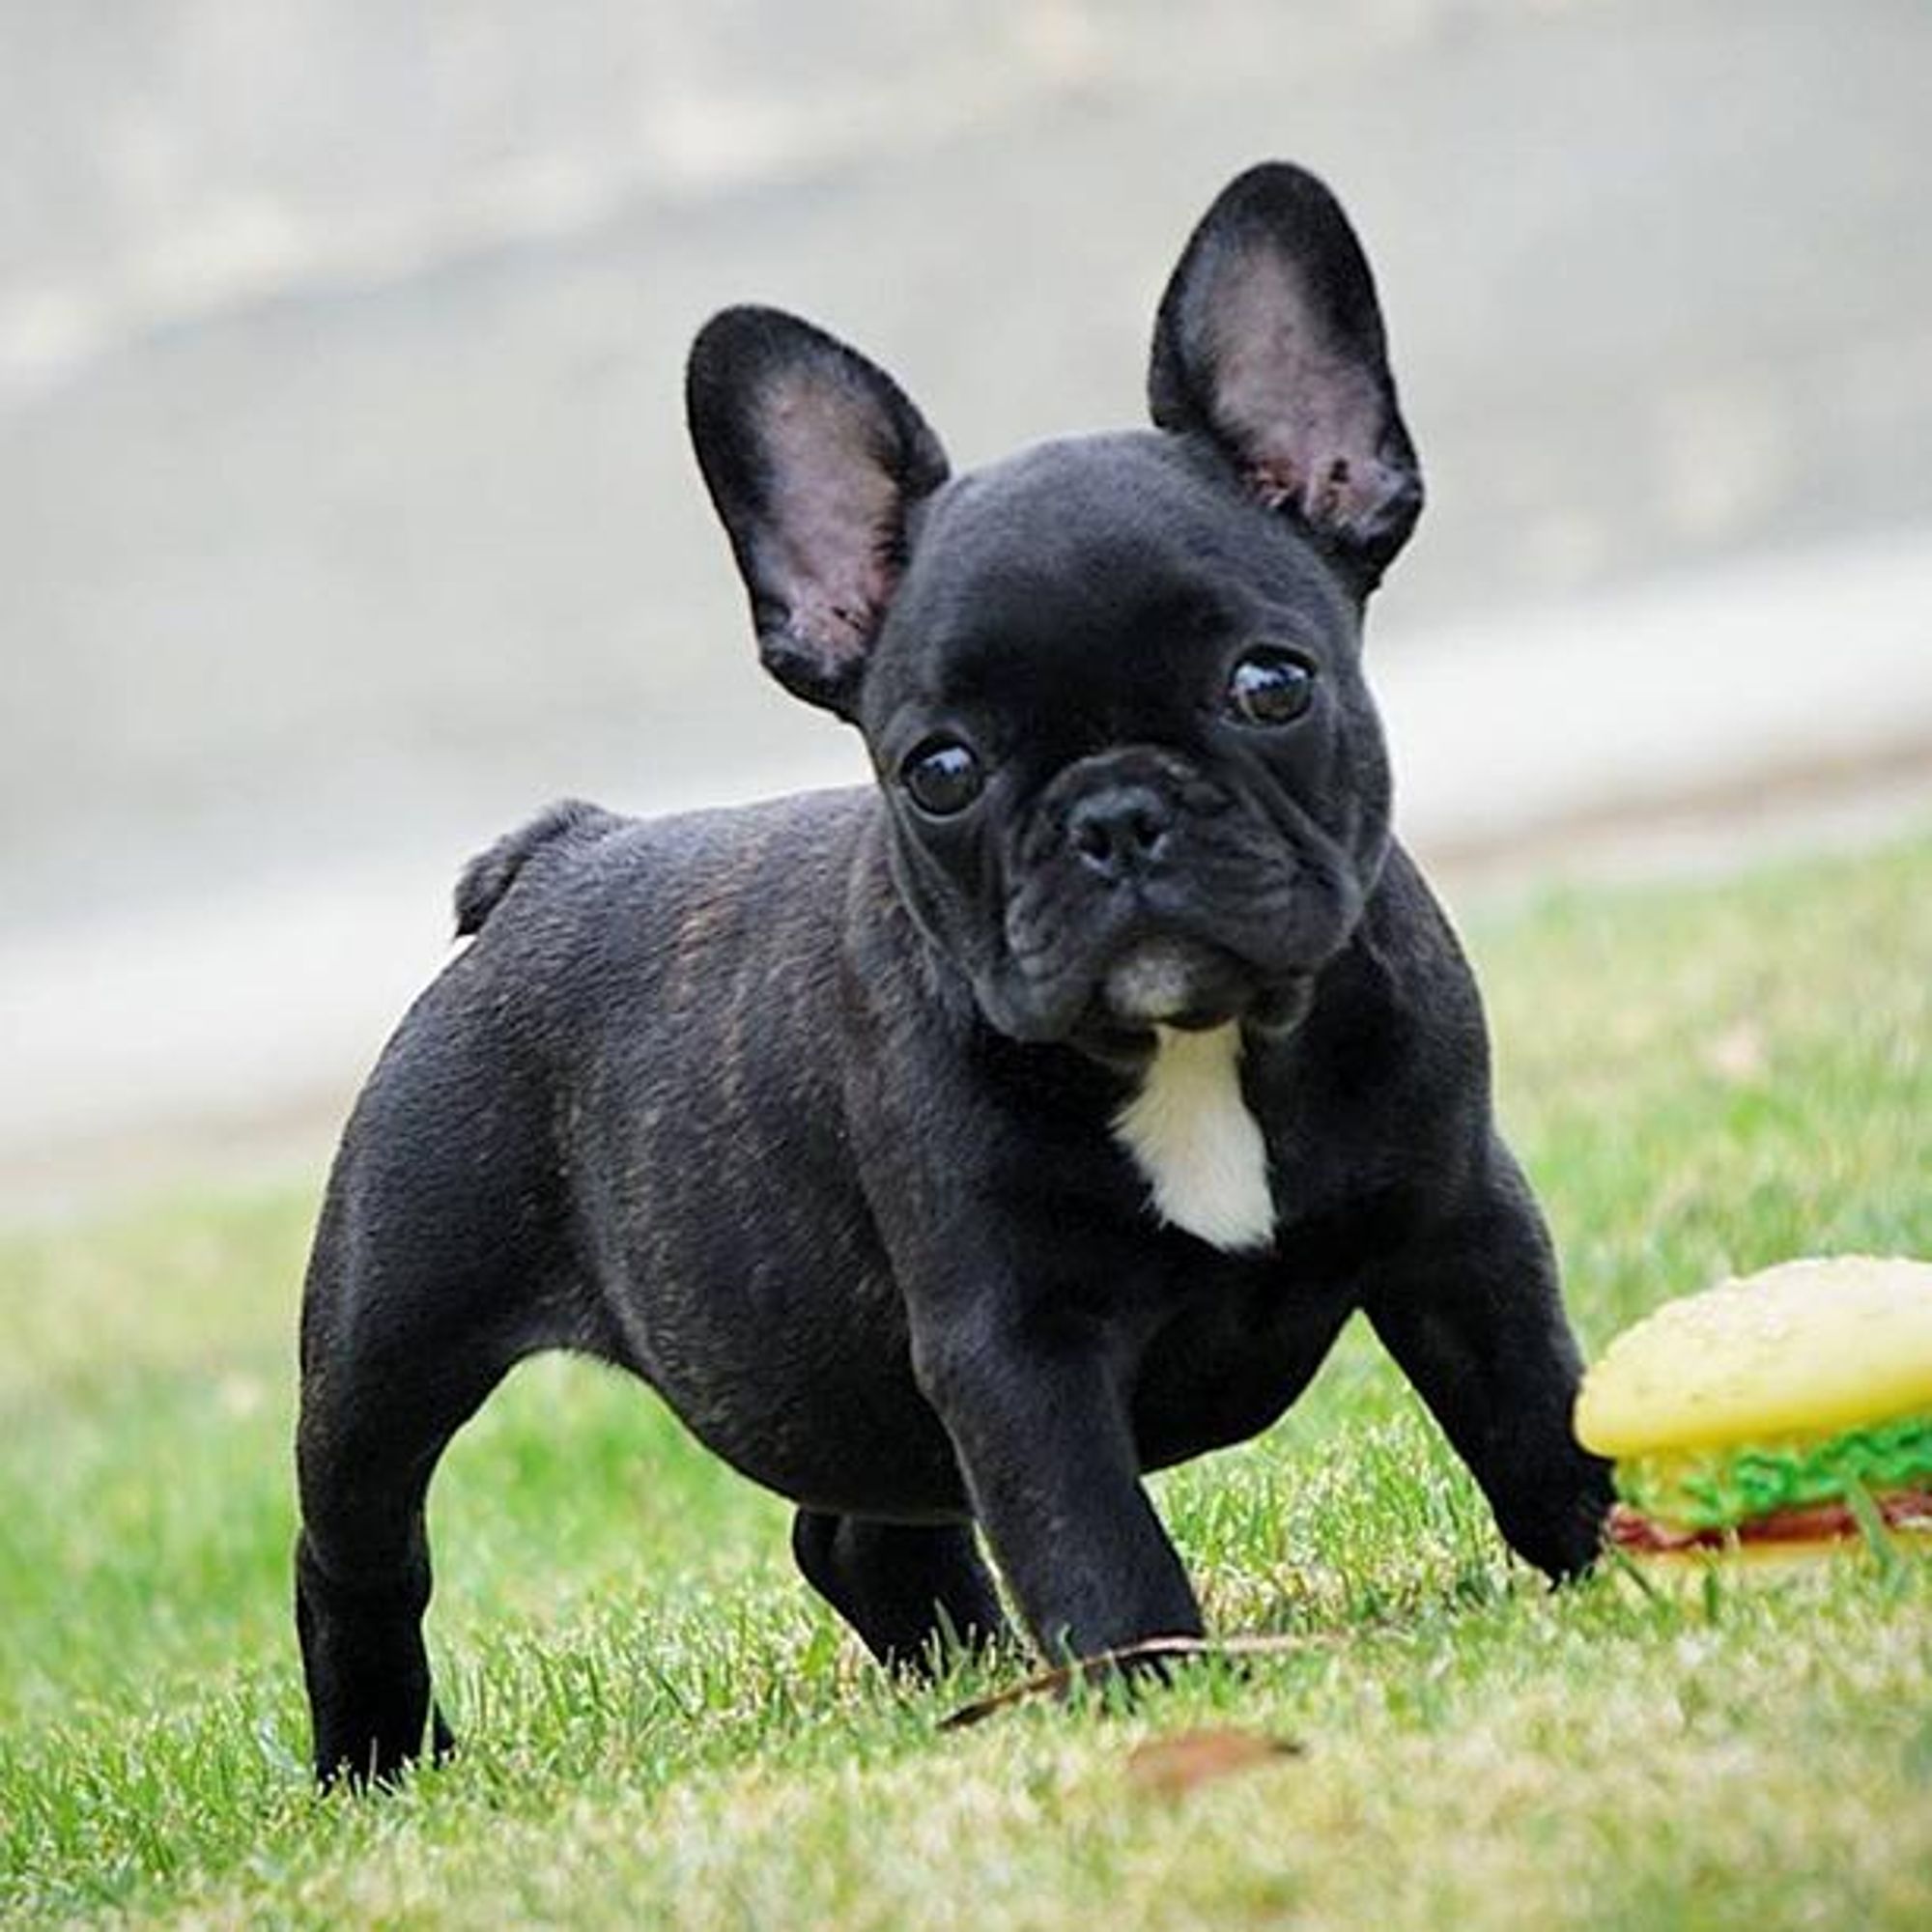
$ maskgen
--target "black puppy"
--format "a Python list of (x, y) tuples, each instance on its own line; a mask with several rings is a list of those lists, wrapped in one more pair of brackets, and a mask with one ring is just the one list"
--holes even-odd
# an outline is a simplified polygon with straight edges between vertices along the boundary
[(387, 1776), (446, 1729), (433, 1709), (419, 1624), (431, 1591), (424, 1493), (443, 1446), (516, 1360), (544, 1348), (584, 1350), (637, 1372), (719, 1455), (798, 1505), (792, 1543), (802, 1571), (880, 1658), (908, 1665), (1005, 1630), (978, 1525), (1037, 1644), (1080, 1655), (1202, 1628), (1196, 1599), (1140, 1478), (1268, 1426), (1301, 1390), (1351, 1311), (1364, 1310), (1482, 1485), (1508, 1542), (1553, 1577), (1589, 1564), (1608, 1497), (1605, 1468), (1574, 1444), (1568, 1421), (1578, 1366), (1539, 1212), (1492, 1123), (1483, 1012), (1454, 938), (1390, 828), (1385, 749), (1360, 667), (1360, 611), (1422, 504), (1368, 266), (1337, 203), (1309, 174), (1269, 164), (1236, 179), (1194, 233), (1159, 307), (1150, 380), (1153, 430), (1053, 441), (954, 480), (935, 436), (887, 375), (821, 331), (767, 309), (722, 313), (694, 346), (688, 395), (696, 453), (748, 586), (763, 663), (787, 689), (863, 730), (878, 786), (640, 824), (580, 804), (555, 807), (475, 861), (457, 889), (458, 929), (476, 938), (413, 1008), (350, 1122), (316, 1237), (303, 1319), (298, 1611), (320, 1775)]

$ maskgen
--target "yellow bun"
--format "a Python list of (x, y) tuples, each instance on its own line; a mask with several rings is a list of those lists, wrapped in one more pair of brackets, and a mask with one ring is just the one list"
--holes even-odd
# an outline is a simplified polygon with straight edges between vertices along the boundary
[(1932, 1406), (1932, 1263), (1847, 1256), (1792, 1261), (1665, 1304), (1618, 1337), (1585, 1378), (1575, 1410), (1575, 1433), (1586, 1449), (1613, 1458), (1776, 1437), (1828, 1434)]

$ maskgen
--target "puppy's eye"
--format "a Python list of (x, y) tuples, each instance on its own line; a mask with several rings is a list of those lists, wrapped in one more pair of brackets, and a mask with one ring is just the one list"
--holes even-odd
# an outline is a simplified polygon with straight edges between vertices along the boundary
[(971, 748), (956, 738), (941, 736), (924, 740), (908, 754), (900, 768), (900, 781), (916, 806), (930, 816), (941, 817), (956, 814), (972, 804), (983, 789), (984, 776), (979, 759)]
[(1241, 723), (1261, 726), (1282, 725), (1293, 722), (1307, 711), (1313, 699), (1316, 673), (1314, 665), (1299, 653), (1277, 646), (1262, 646), (1249, 651), (1236, 664), (1227, 685), (1226, 701), (1230, 713)]

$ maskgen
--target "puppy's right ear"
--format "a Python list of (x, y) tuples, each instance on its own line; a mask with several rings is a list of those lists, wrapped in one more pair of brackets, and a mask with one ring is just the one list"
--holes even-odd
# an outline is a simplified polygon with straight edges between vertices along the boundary
[(774, 309), (736, 306), (712, 318), (694, 342), (687, 373), (687, 414), (698, 463), (749, 591), (760, 655), (767, 669), (792, 694), (851, 720), (867, 661), (904, 566), (907, 512), (949, 474), (946, 454), (923, 419), (889, 376), (850, 348), (803, 321)]

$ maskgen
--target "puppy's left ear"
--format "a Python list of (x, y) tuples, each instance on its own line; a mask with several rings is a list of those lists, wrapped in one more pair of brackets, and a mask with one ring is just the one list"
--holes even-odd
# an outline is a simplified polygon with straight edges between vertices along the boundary
[(853, 719), (866, 665), (905, 560), (906, 519), (911, 506), (947, 478), (947, 458), (929, 427), (890, 377), (859, 354), (812, 326), (779, 310), (738, 306), (715, 316), (694, 342), (687, 372), (687, 416), (699, 465), (749, 590), (761, 661), (793, 695)]
[(1205, 435), (1218, 443), (1261, 500), (1296, 518), (1362, 594), (1373, 588), (1414, 526), (1424, 499), (1420, 469), (1397, 404), (1374, 284), (1366, 258), (1337, 200), (1316, 177), (1288, 163), (1266, 163), (1238, 176), (1217, 198), (1191, 237), (1161, 299), (1148, 381), (1152, 418), (1162, 429)]

